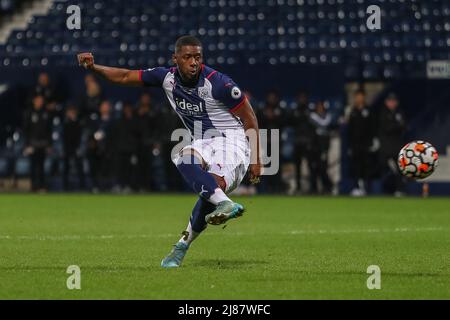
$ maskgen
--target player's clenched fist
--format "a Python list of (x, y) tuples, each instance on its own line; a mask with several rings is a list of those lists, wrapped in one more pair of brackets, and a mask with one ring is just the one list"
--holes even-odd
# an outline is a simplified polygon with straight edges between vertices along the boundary
[(250, 164), (249, 169), (249, 177), (250, 181), (252, 184), (256, 184), (260, 183), (260, 177), (262, 174), (262, 165), (259, 163), (255, 164)]
[(79, 65), (84, 67), (86, 69), (90, 69), (93, 67), (94, 63), (94, 56), (91, 54), (93, 53), (81, 53), (77, 55)]

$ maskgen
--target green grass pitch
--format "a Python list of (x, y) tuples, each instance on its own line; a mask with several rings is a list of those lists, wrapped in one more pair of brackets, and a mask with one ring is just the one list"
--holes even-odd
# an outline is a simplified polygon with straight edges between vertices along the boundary
[[(164, 270), (160, 266), (160, 261), (169, 251), (184, 229), (196, 198), (188, 195), (96, 196), (85, 195), (0, 195), (0, 299), (436, 299), (450, 299), (450, 198), (413, 199), (367, 198), (363, 199), (259, 196), (235, 199), (246, 206), (246, 216), (229, 223), (226, 228), (210, 226), (192, 246), (181, 269)], [(70, 264), (81, 267), (81, 290), (67, 290), (67, 268)], [(376, 264), (381, 268), (381, 290), (367, 289), (367, 267)]]

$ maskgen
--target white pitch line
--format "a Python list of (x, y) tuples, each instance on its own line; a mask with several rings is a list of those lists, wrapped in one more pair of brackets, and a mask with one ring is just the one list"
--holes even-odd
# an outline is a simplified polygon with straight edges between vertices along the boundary
[[(159, 234), (123, 235), (115, 234), (117, 235), (59, 235), (24, 235), (18, 236), (4, 235), (0, 235), (0, 240), (26, 240), (49, 241), (62, 241), (85, 240), (103, 240), (126, 239), (164, 238), (181, 237), (179, 234)], [(288, 232), (278, 233), (270, 233), (265, 235), (310, 235), (333, 234), (372, 233), (385, 233), (430, 232), (447, 230), (441, 227), (415, 228), (400, 227), (392, 229), (354, 229), (332, 230), (293, 230)], [(204, 236), (252, 236), (257, 235), (260, 233), (226, 232), (227, 231), (219, 233), (205, 233)]]
[(52, 241), (79, 240), (99, 240), (122, 239), (126, 239), (149, 238), (162, 238), (176, 236), (175, 234), (163, 234), (159, 235), (89, 235), (85, 236), (79, 235), (63, 235), (59, 236), (51, 235), (26, 235), (16, 236), (4, 235), (0, 235), (0, 240), (35, 240), (44, 241), (48, 240)]
[(401, 227), (403, 228), (385, 229), (365, 229), (331, 230), (296, 230), (288, 232), (292, 235), (307, 234), (339, 234), (360, 233), (385, 233), (408, 232), (425, 232), (440, 231), (445, 230), (441, 227), (416, 228), (411, 228)]

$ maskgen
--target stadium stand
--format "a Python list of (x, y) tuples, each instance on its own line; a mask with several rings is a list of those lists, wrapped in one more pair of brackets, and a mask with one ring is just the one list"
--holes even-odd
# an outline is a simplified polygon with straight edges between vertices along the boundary
[(207, 45), (207, 63), (211, 65), (219, 64), (232, 65), (244, 63), (255, 64), (267, 62), (271, 64), (345, 64), (347, 78), (388, 79), (404, 76), (409, 66), (423, 65), (427, 59), (449, 59), (450, 33), (450, 4), (445, 1), (416, 2), (393, 0), (381, 1), (383, 24), (376, 34), (366, 27), (368, 1), (325, 0), (321, 1), (287, 0), (271, 1), (253, 0), (247, 1), (237, 0), (149, 1), (131, 0), (127, 1), (107, 0), (88, 1), (77, 1), (82, 10), (82, 30), (67, 30), (65, 12), (68, 1), (55, 1), (47, 15), (34, 17), (26, 30), (16, 30), (10, 36), (5, 46), (0, 51), (6, 53), (0, 64), (4, 66), (31, 66), (71, 65), (73, 54), (86, 49), (96, 51), (99, 63), (127, 66), (163, 64), (167, 62), (166, 51), (173, 49), (173, 40), (180, 34), (188, 33), (200, 36)]

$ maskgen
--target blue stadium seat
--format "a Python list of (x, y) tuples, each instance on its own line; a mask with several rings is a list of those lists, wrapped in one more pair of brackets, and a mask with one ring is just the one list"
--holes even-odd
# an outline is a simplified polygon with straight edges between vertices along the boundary
[(384, 78), (389, 79), (396, 79), (401, 77), (401, 69), (399, 65), (395, 65), (395, 64), (393, 65), (385, 65), (383, 69), (383, 74)]
[(374, 64), (369, 64), (365, 66), (362, 73), (364, 79), (369, 80), (374, 80), (379, 78), (380, 76), (380, 68), (378, 65)]
[(31, 166), (30, 159), (26, 157), (20, 157), (15, 159), (15, 165), (14, 172), (15, 176), (20, 178), (22, 177), (26, 177), (30, 176), (31, 170)]
[(10, 175), (11, 174), (10, 169), (10, 161), (5, 157), (0, 157), (0, 177), (6, 177)]

